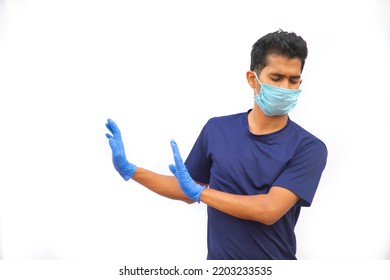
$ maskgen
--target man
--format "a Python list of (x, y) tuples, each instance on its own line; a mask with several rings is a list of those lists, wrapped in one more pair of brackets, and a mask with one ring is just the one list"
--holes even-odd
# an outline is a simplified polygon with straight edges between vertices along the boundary
[(157, 174), (127, 162), (119, 128), (110, 118), (106, 125), (112, 134), (107, 134), (112, 151), (114, 167), (125, 180), (132, 179), (163, 196), (188, 202), (200, 201), (208, 205), (208, 259), (296, 259), (296, 242), (294, 230), (302, 206), (310, 206), (326, 164), (327, 150), (324, 143), (291, 120), (287, 114), (294, 108), (300, 93), (301, 75), (308, 52), (306, 43), (300, 36), (280, 30), (263, 36), (252, 47), (250, 71), (246, 74), (249, 85), (254, 91), (254, 107), (247, 112), (210, 119), (204, 127), (193, 147), (184, 165), (175, 142), (171, 141), (175, 161), (175, 165), (170, 165), (170, 169), (175, 176), (168, 176)]

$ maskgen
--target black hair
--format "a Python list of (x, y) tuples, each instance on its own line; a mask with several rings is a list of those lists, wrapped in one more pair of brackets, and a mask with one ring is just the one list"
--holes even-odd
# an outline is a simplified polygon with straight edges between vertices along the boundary
[(301, 61), (301, 71), (303, 70), (308, 51), (306, 43), (302, 37), (298, 36), (293, 32), (286, 32), (280, 29), (278, 31), (268, 34), (262, 37), (253, 45), (251, 53), (251, 61), (250, 70), (260, 72), (266, 66), (268, 55), (273, 54), (284, 56), (288, 58), (299, 58)]

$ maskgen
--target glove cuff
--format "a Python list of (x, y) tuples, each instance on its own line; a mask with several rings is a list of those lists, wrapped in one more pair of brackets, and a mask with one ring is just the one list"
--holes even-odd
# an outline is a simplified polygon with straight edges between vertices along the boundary
[(122, 168), (119, 172), (119, 173), (125, 181), (127, 181), (132, 178), (135, 172), (137, 167), (135, 165), (131, 164), (129, 164), (126, 168)]
[(199, 203), (200, 203), (200, 197), (202, 193), (206, 187), (204, 186), (198, 185), (200, 186), (199, 191), (195, 198), (195, 201)]

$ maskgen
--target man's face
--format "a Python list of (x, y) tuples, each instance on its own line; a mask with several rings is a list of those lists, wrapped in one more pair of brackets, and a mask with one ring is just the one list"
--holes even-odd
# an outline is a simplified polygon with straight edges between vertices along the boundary
[[(260, 73), (259, 80), (263, 83), (269, 84), (280, 87), (290, 89), (298, 89), (302, 81), (301, 78), (301, 60), (298, 58), (288, 58), (284, 56), (276, 55), (269, 55), (266, 65)], [(256, 88), (256, 92), (259, 92), (260, 87), (257, 82)]]

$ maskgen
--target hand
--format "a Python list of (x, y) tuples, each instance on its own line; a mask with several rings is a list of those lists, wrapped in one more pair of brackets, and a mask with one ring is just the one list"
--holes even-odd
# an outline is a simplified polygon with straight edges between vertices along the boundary
[(114, 121), (108, 118), (106, 126), (112, 134), (106, 133), (106, 137), (109, 139), (109, 143), (112, 150), (112, 159), (114, 167), (119, 173), (123, 178), (123, 179), (127, 181), (135, 174), (136, 166), (128, 162), (126, 158), (124, 147), (121, 136), (121, 133), (118, 127)]
[(193, 180), (189, 174), (187, 169), (184, 164), (180, 155), (177, 144), (174, 140), (171, 140), (171, 145), (175, 161), (175, 165), (172, 164), (168, 166), (177, 179), (182, 190), (186, 196), (195, 201), (199, 203), (199, 199), (201, 194), (205, 187), (198, 184)]

